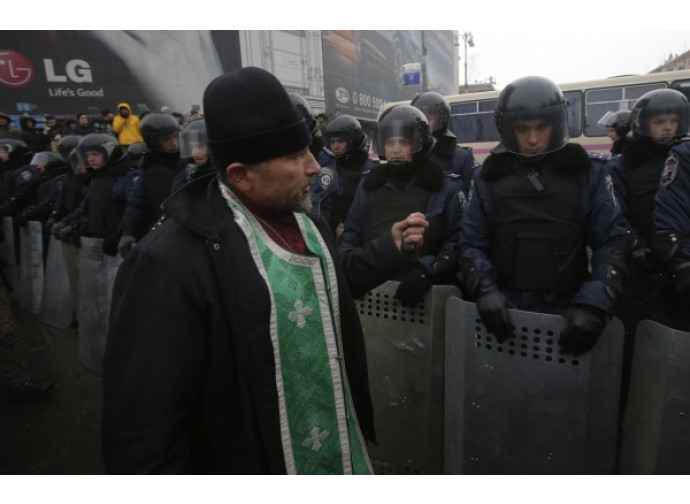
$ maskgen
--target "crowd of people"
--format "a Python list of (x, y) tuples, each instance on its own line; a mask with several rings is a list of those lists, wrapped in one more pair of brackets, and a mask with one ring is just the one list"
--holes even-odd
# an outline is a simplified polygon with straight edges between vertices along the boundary
[[(388, 280), (400, 281), (394, 297), (405, 306), (415, 306), (433, 285), (454, 284), (476, 305), (482, 322), (500, 343), (514, 337), (509, 308), (564, 316), (568, 322), (558, 341), (562, 352), (578, 356), (591, 351), (612, 316), (648, 318), (677, 329), (690, 330), (690, 140), (690, 105), (682, 93), (666, 89), (645, 93), (629, 113), (606, 118), (614, 143), (611, 157), (590, 153), (569, 141), (567, 102), (557, 85), (543, 77), (523, 77), (506, 86), (498, 100), (494, 117), (501, 140), (482, 164), (476, 163), (471, 151), (456, 144), (448, 102), (438, 93), (426, 92), (381, 114), (370, 140), (355, 117), (340, 113), (328, 118), (315, 116), (303, 96), (287, 92), (275, 77), (262, 69), (246, 68), (215, 78), (203, 96), (204, 115), (185, 122), (167, 110), (136, 117), (127, 103), (118, 103), (116, 116), (105, 110), (94, 124), (78, 113), (75, 123), (35, 130), (31, 118), (22, 121), (22, 131), (0, 137), (0, 160), (3, 177), (0, 212), (19, 227), (29, 220), (41, 220), (47, 233), (77, 247), (82, 236), (102, 238), (103, 253), (124, 258), (115, 281), (104, 361), (103, 455), (108, 473), (225, 473), (372, 474), (366, 444), (376, 440), (368, 380), (364, 337), (353, 300)], [(659, 302), (644, 313), (623, 313), (618, 307), (633, 268), (643, 272)], [(50, 387), (36, 386), (26, 398), (45, 396)], [(15, 372), (14, 383), (31, 381)], [(1, 327), (0, 342), (12, 331)]]

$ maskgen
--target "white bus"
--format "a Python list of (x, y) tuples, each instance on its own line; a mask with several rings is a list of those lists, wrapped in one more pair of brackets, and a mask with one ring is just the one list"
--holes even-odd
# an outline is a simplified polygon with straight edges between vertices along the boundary
[[(675, 89), (683, 93), (690, 99), (690, 70), (677, 71), (629, 76), (614, 77), (598, 80), (558, 84), (568, 102), (570, 137), (571, 141), (581, 144), (589, 151), (609, 154), (612, 143), (608, 136), (608, 130), (596, 124), (607, 111), (632, 110), (638, 98), (648, 91), (665, 88)], [(494, 122), (494, 111), (500, 91), (480, 92), (445, 96), (450, 105), (452, 119), (451, 128), (457, 137), (457, 142), (464, 147), (472, 147), (476, 161), (482, 162), (500, 139)], [(379, 112), (379, 118), (386, 109), (398, 104), (409, 104), (410, 101), (383, 104)]]

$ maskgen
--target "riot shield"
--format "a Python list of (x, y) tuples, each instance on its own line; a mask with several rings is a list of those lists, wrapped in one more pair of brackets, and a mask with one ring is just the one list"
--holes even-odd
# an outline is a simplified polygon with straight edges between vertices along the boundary
[(690, 333), (672, 329), (650, 320), (643, 320), (637, 326), (627, 407), (625, 414), (622, 441), (620, 470), (621, 474), (690, 474)]
[(48, 246), (48, 251), (45, 270), (45, 280), (39, 320), (45, 324), (52, 327), (64, 329), (69, 327), (74, 319), (74, 307), (64, 254), (62, 242), (51, 235)]
[(461, 294), (455, 286), (433, 286), (419, 303), (411, 308), (403, 306), (393, 297), (399, 283), (390, 281), (371, 291), (361, 300), (356, 301), (365, 337), (370, 387), (373, 404), (378, 446), (367, 446), (375, 474), (442, 474), (443, 442), (443, 384), (445, 301), (449, 296)]
[(20, 305), (28, 313), (36, 315), (40, 312), (44, 283), (43, 238), (42, 223), (38, 221), (29, 221), (20, 228), (20, 256), (18, 289)]
[(616, 318), (610, 321), (593, 350), (580, 356), (560, 355), (557, 341), (566, 324), (565, 317), (510, 310), (515, 335), (501, 344), (485, 328), (478, 315), (475, 304), (451, 297), (446, 303), (445, 414), (444, 470), (448, 474), (613, 474), (615, 468), (624, 325)]
[(620, 297), (615, 307), (615, 315), (623, 322), (626, 332), (632, 336), (635, 332), (637, 324), (642, 320), (649, 318), (651, 314), (663, 308), (663, 289), (660, 275), (645, 270), (632, 260), (628, 267), (628, 272), (625, 285)]
[(78, 320), (79, 300), (79, 266), (80, 258), (79, 250), (74, 244), (69, 244), (62, 242), (63, 256), (71, 293), (72, 295), (72, 303), (75, 311), (75, 315)]
[(18, 284), (18, 269), (15, 245), (15, 238), (13, 224), (13, 218), (6, 215), (3, 219), (3, 234), (4, 238), (0, 246), (0, 271), (2, 275), (2, 279), (8, 289), (16, 291)]
[(102, 239), (82, 237), (79, 252), (79, 297), (78, 314), (79, 360), (84, 366), (97, 373), (102, 373), (102, 361), (105, 347), (112, 290), (117, 270), (122, 260), (119, 256), (113, 257), (102, 253)]

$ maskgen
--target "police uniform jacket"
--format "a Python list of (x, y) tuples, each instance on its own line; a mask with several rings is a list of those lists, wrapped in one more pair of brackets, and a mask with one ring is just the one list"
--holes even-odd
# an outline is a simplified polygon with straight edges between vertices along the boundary
[[(614, 195), (610, 176), (606, 172), (603, 160), (593, 158), (578, 144), (567, 144), (564, 148), (544, 156), (538, 163), (542, 173), (529, 175), (530, 170), (519, 157), (508, 152), (490, 155), (482, 166), (475, 170), (472, 189), (462, 217), (461, 248), (463, 261), (469, 261), (477, 274), (497, 283), (509, 300), (520, 310), (559, 314), (569, 303), (596, 306), (611, 315), (616, 296), (607, 291), (608, 284), (621, 286), (616, 277), (625, 269), (624, 256), (629, 234)], [(498, 270), (515, 273), (517, 283), (529, 283), (538, 276), (560, 289), (567, 283), (575, 288), (555, 294), (535, 288), (518, 288), (506, 286), (508, 274), (499, 274)], [(559, 267), (572, 264), (567, 280), (563, 271), (544, 277), (543, 272), (552, 261)], [(510, 227), (514, 241), (504, 238), (499, 244), (496, 235), (498, 224)], [(584, 251), (585, 244), (592, 249), (591, 274), (586, 271), (586, 258)], [(492, 194), (502, 196), (500, 207), (493, 201)], [(559, 251), (562, 242), (568, 247)], [(540, 192), (534, 184), (543, 186)], [(548, 235), (552, 231), (561, 235)], [(551, 240), (561, 239), (560, 243)]]
[[(164, 203), (164, 216), (124, 259), (115, 281), (104, 362), (103, 454), (107, 473), (168, 473), (285, 474), (273, 349), (270, 337), (270, 300), (268, 290), (255, 264), (246, 239), (221, 194), (216, 175), (208, 175), (188, 183)], [(353, 298), (371, 289), (408, 263), (389, 236), (337, 265), (337, 272), (345, 364), (354, 402), (364, 437), (374, 439), (372, 406), (370, 401), (363, 336)], [(333, 257), (337, 258), (333, 237), (325, 220), (315, 221)]]
[[(426, 159), (414, 175), (406, 181), (404, 187), (400, 187), (395, 183), (394, 169), (387, 164), (381, 164), (363, 174), (348, 213), (340, 245), (340, 253), (351, 253), (361, 247), (371, 239), (367, 230), (372, 225), (366, 221), (373, 216), (385, 223), (401, 220), (414, 211), (425, 213), (429, 225), (424, 234), (425, 245), (419, 258), (419, 263), (428, 273), (433, 275), (433, 266), (439, 254), (457, 247), (460, 234), (460, 227), (464, 197), (458, 174), (450, 173), (444, 174), (441, 167)], [(375, 209), (368, 212), (376, 191), (388, 193), (387, 202), (375, 204)], [(420, 190), (427, 191), (428, 195), (422, 194), (424, 200), (414, 208), (408, 206), (415, 194), (420, 194)]]

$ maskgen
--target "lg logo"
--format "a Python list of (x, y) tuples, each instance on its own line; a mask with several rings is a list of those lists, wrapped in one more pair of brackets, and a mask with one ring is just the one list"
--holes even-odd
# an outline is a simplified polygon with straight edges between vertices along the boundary
[[(29, 59), (22, 54), (11, 50), (0, 50), (0, 84), (8, 87), (17, 88), (22, 88), (28, 85), (32, 82), (35, 75), (35, 71), (33, 65)], [(76, 83), (93, 82), (92, 74), (90, 66), (86, 61), (77, 59), (69, 60), (65, 66), (64, 75), (56, 71), (54, 63), (52, 59), (43, 59), (46, 81), (52, 83), (61, 83), (70, 81)]]
[(34, 76), (34, 69), (30, 60), (23, 55), (17, 52), (9, 50), (0, 50), (0, 83), (8, 87), (21, 88), (30, 84)]

